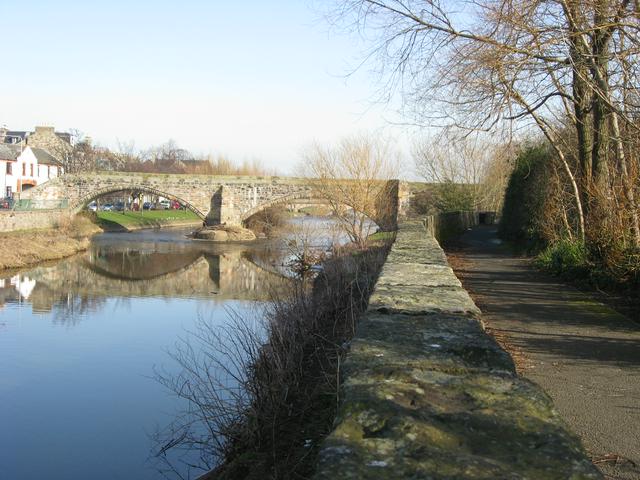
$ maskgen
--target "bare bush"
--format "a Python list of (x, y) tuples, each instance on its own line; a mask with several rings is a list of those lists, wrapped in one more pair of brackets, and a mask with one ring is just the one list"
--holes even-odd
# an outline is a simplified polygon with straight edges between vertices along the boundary
[(427, 182), (436, 184), (433, 189), (436, 196), (435, 203), (440, 211), (477, 210), (500, 211), (511, 168), (509, 161), (513, 150), (509, 144), (497, 144), (484, 137), (455, 134), (448, 130), (441, 134), (418, 142), (414, 147), (414, 159), (417, 171)]
[[(340, 363), (361, 313), (364, 309), (386, 254), (387, 247), (377, 247), (357, 255), (344, 253), (324, 262), (324, 270), (314, 279), (312, 289), (302, 281), (295, 283), (287, 296), (274, 298), (262, 316), (264, 320), (251, 327), (236, 315), (228, 326), (220, 328), (203, 321), (190, 338), (180, 344), (174, 355), (183, 372), (179, 375), (159, 374), (158, 379), (174, 393), (188, 402), (188, 407), (176, 421), (156, 436), (157, 456), (164, 461), (164, 475), (174, 475), (192, 467), (194, 453), (201, 470), (214, 469), (210, 478), (223, 479), (306, 478), (311, 474), (321, 438), (330, 431), (337, 407)], [(191, 450), (189, 457), (181, 455)]]
[(244, 226), (257, 234), (262, 234), (266, 236), (273, 236), (278, 234), (278, 233), (284, 226), (288, 217), (287, 212), (284, 206), (274, 206), (262, 210), (249, 218), (244, 222)]
[(388, 181), (398, 176), (398, 155), (388, 140), (362, 135), (343, 139), (336, 147), (325, 147), (318, 144), (311, 145), (304, 154), (303, 172), (308, 176), (317, 195), (327, 201), (333, 215), (354, 243), (362, 247), (366, 245), (368, 236), (376, 229), (371, 219), (376, 219), (377, 201), (385, 190)]

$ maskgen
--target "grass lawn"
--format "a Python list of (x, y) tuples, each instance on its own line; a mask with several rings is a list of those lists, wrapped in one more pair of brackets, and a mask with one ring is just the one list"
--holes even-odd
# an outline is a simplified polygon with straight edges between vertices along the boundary
[(122, 227), (127, 228), (156, 227), (164, 225), (169, 225), (173, 223), (198, 222), (199, 218), (196, 214), (189, 210), (153, 210), (139, 212), (128, 211), (124, 212), (106, 211), (97, 212), (98, 223), (104, 227)]
[(368, 240), (374, 242), (384, 242), (391, 241), (395, 238), (396, 232), (378, 232), (373, 234), (372, 234), (367, 237)]

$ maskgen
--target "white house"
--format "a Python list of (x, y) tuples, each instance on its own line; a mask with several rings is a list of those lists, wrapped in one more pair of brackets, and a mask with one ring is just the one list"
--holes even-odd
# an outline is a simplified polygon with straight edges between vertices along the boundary
[(28, 146), (24, 147), (16, 145), (0, 145), (0, 197), (11, 198), (16, 194), (40, 184), (63, 173), (63, 168), (60, 162), (45, 150)]

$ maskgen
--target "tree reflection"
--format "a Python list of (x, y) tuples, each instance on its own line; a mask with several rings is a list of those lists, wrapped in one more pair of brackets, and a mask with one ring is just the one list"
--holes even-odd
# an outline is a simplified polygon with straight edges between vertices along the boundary
[[(84, 254), (64, 260), (52, 266), (39, 266), (27, 272), (0, 280), (0, 304), (30, 305), (35, 314), (51, 314), (54, 323), (73, 325), (104, 308), (107, 302), (138, 297), (191, 298), (220, 303), (231, 300), (266, 301), (273, 290), (286, 289), (289, 281), (267, 258), (276, 258), (278, 250), (267, 245), (217, 245), (198, 242), (144, 240), (138, 243), (119, 240), (126, 237), (108, 237), (108, 241), (97, 241)], [(260, 265), (253, 262), (254, 257), (261, 259)]]

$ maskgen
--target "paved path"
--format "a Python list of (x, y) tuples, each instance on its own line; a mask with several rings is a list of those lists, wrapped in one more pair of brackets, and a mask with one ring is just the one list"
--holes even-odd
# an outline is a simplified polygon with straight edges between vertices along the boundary
[(480, 226), (464, 234), (456, 247), (450, 250), (452, 266), (482, 311), (487, 326), (519, 360), (521, 374), (539, 384), (553, 398), (555, 406), (574, 432), (578, 434), (595, 462), (608, 479), (640, 479), (640, 325), (619, 314), (551, 276), (535, 271), (527, 259), (514, 256), (497, 240), (496, 227)]

